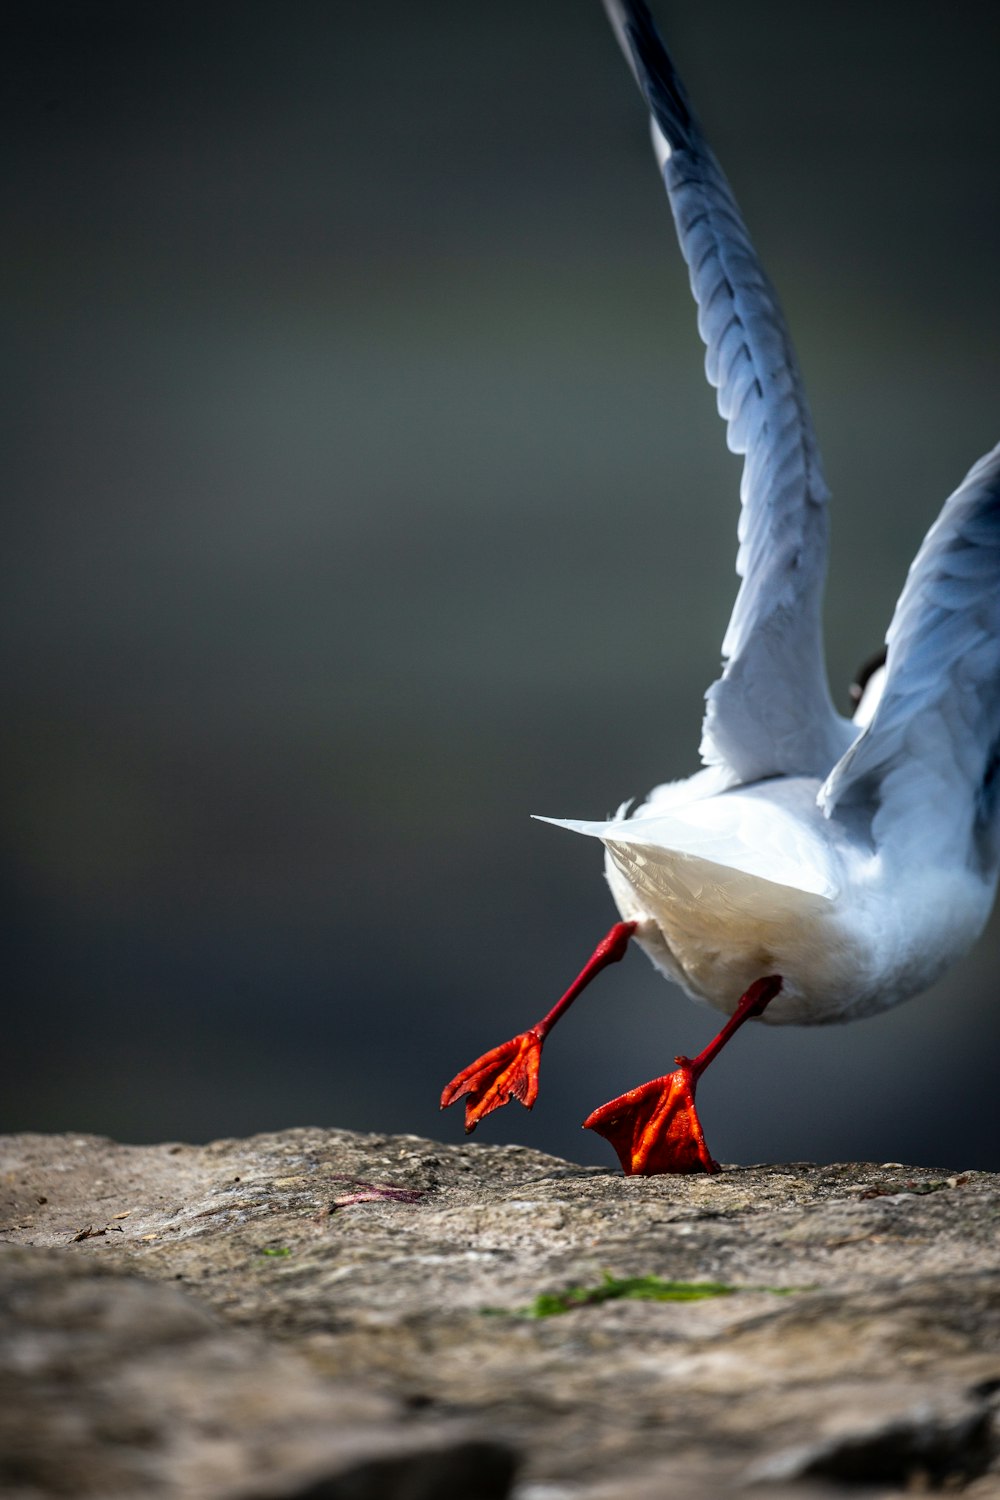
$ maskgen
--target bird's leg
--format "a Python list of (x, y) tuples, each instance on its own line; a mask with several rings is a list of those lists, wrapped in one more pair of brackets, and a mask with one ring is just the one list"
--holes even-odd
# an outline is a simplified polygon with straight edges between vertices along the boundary
[(577, 978), (547, 1014), (531, 1028), (485, 1054), (460, 1072), (444, 1089), (441, 1096), (441, 1107), (446, 1108), (466, 1095), (465, 1133), (470, 1133), (487, 1114), (516, 1098), (530, 1110), (537, 1096), (541, 1048), (547, 1034), (582, 991), (603, 968), (623, 957), (637, 924), (633, 922), (618, 922), (605, 936)]
[(696, 1085), (703, 1072), (740, 1027), (750, 1018), (759, 1017), (781, 988), (783, 979), (775, 975), (756, 980), (741, 998), (733, 1016), (696, 1058), (676, 1057), (677, 1070), (631, 1090), (593, 1111), (583, 1126), (596, 1131), (613, 1145), (626, 1175), (668, 1173), (717, 1172), (721, 1169), (709, 1153), (695, 1106)]

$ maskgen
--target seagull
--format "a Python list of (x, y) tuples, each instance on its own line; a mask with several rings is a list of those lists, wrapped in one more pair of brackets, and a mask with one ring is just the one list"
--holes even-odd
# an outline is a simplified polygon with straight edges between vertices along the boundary
[(626, 802), (608, 822), (543, 819), (602, 842), (607, 880), (620, 916), (572, 985), (540, 1022), (465, 1068), (443, 1089), (442, 1108), (466, 1098), (466, 1130), (512, 1098), (533, 1106), (545, 1036), (596, 974), (636, 943), (667, 978), (730, 1018), (702, 1053), (596, 1109), (583, 1124), (611, 1142), (627, 1175), (721, 1170), (708, 1149), (695, 1105), (697, 1080), (739, 1028), (752, 1017), (776, 1024), (828, 1024), (878, 1013), (924, 990), (975, 942), (991, 910), (1000, 866), (1000, 443), (978, 461), (946, 503), (916, 554), (887, 632), (885, 658), (858, 687), (854, 719), (840, 716), (831, 700), (823, 657), (821, 603), (826, 564), (829, 496), (796, 358), (777, 297), (757, 258), (731, 189), (696, 119), (683, 86), (643, 0), (604, 0), (609, 19), (649, 110), (652, 138), (696, 302), (707, 367), (731, 451), (744, 456), (737, 565), (740, 587), (722, 646), (723, 673), (707, 692), (698, 771), (688, 779), (658, 786), (633, 810)]

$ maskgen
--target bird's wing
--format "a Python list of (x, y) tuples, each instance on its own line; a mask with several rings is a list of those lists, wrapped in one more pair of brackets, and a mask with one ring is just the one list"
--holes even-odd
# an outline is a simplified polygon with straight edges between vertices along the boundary
[(607, 12), (650, 110), (653, 135), (699, 315), (699, 331), (707, 347), (706, 374), (717, 393), (731, 451), (744, 454), (737, 568), (742, 581), (723, 644), (724, 671), (708, 692), (701, 751), (704, 762), (728, 766), (744, 783), (780, 773), (825, 776), (853, 738), (851, 727), (836, 713), (829, 695), (822, 649), (821, 600), (826, 565), (828, 492), (792, 344), (775, 294), (761, 267), (728, 184), (693, 115), (683, 87), (642, 0), (604, 0)]
[(942, 509), (913, 562), (888, 631), (885, 685), (872, 721), (831, 772), (819, 794), (820, 807), (829, 815), (839, 808), (869, 805), (876, 843), (910, 829), (913, 840), (932, 858), (929, 842), (938, 824), (943, 835), (974, 836), (987, 866), (994, 860), (995, 814), (1000, 803), (1000, 444), (976, 463)]

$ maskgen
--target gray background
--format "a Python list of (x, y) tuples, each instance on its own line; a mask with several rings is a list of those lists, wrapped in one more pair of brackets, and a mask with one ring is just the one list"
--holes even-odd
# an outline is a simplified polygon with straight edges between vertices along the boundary
[[(5, 24), (4, 230), (8, 477), (2, 558), (4, 1019), (0, 1126), (193, 1139), (303, 1123), (460, 1135), (460, 1115), (437, 1116), (439, 1088), (462, 1063), (538, 1018), (614, 919), (595, 845), (529, 821), (529, 812), (596, 817), (659, 780), (694, 770), (701, 708), (733, 597), (738, 473), (704, 382), (692, 308), (635, 91), (597, 3), (23, 4)], [(791, 318), (836, 501), (827, 629), (832, 682), (842, 697), (855, 667), (880, 641), (909, 560), (946, 494), (1000, 434), (999, 7), (679, 0), (657, 12)], [(996, 924), (970, 957), (924, 998), (846, 1030), (747, 1030), (706, 1078), (700, 1095), (710, 1146), (721, 1159), (870, 1158), (998, 1167)], [(702, 1046), (717, 1020), (663, 983), (637, 952), (599, 981), (549, 1043), (534, 1117), (512, 1106), (478, 1133), (604, 1162), (610, 1149), (578, 1128), (590, 1108)]]

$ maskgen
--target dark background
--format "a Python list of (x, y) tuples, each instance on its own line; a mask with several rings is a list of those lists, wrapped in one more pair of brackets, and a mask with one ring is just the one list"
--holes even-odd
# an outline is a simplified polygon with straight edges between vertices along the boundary
[[(529, 812), (602, 817), (627, 796), (695, 768), (701, 707), (733, 598), (738, 474), (703, 378), (693, 310), (635, 90), (597, 2), (50, 4), (8, 11), (3, 50), (7, 477), (2, 570), (4, 990), (0, 1127), (191, 1139), (309, 1123), (461, 1136), (459, 1112), (438, 1118), (438, 1090), (459, 1065), (538, 1018), (614, 919), (596, 845), (529, 821)], [(836, 500), (827, 629), (832, 681), (842, 701), (854, 667), (879, 643), (913, 551), (946, 495), (1000, 434), (1000, 101), (1000, 7), (979, 4), (664, 0), (657, 12), (791, 319)], [(701, 1096), (712, 1151), (723, 1159), (886, 1158), (962, 1167), (999, 1167), (997, 927), (927, 996), (846, 1030), (748, 1029), (707, 1078)], [(599, 981), (548, 1046), (534, 1118), (513, 1106), (480, 1129), (479, 1140), (520, 1140), (592, 1162), (611, 1154), (578, 1126), (590, 1108), (702, 1046), (718, 1020), (669, 988), (637, 952)]]

